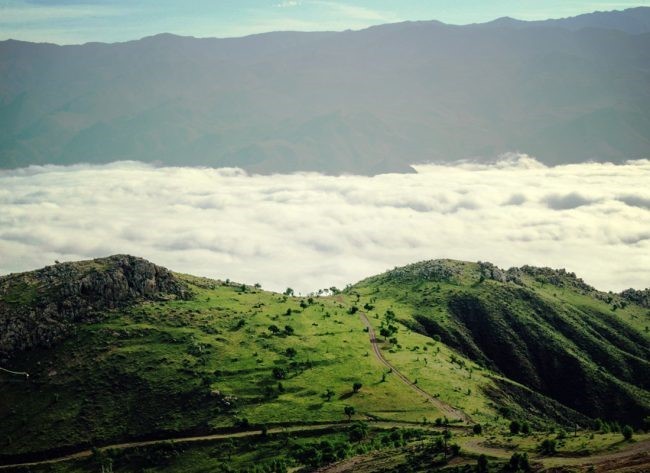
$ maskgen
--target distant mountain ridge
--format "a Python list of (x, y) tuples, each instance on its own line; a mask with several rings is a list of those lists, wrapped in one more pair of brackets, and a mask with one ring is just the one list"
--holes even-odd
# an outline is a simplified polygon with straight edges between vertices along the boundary
[(486, 24), (491, 25), (523, 27), (532, 26), (549, 26), (567, 29), (575, 31), (585, 28), (596, 28), (611, 29), (621, 31), (632, 34), (642, 34), (650, 32), (650, 7), (637, 7), (627, 9), (620, 11), (599, 11), (566, 18), (531, 21), (518, 20), (510, 17), (502, 17)]
[(163, 34), (125, 43), (66, 46), (9, 41), (0, 42), (0, 167), (9, 168), (38, 164), (102, 163), (120, 160), (134, 160), (172, 165), (233, 166), (260, 173), (315, 171), (332, 174), (355, 173), (413, 172), (409, 164), (464, 159), (490, 160), (507, 151), (527, 152), (548, 165), (591, 160), (620, 162), (650, 155), (650, 7), (615, 12), (599, 12), (567, 19), (529, 22), (507, 19), (477, 25), (453, 26), (434, 21), (382, 25), (359, 31), (301, 33), (282, 32), (227, 39), (200, 39)]

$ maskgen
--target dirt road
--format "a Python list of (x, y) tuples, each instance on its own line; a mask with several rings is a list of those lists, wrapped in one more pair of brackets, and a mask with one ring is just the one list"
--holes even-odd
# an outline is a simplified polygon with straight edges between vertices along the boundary
[(384, 357), (378, 344), (374, 330), (366, 314), (360, 311), (359, 313), (362, 320), (368, 329), (371, 345), (376, 358), (385, 366), (391, 369), (393, 375), (394, 375), (411, 388), (420, 394), (433, 404), (449, 419), (459, 419), (468, 423), (472, 423), (471, 418), (464, 412), (451, 406), (428, 393), (412, 382), (398, 370)]

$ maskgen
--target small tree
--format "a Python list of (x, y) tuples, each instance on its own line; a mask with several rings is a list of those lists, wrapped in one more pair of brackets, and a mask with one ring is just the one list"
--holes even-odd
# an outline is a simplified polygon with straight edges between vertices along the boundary
[(473, 428), (472, 429), (474, 434), (479, 435), (482, 433), (482, 425), (480, 424), (474, 424)]
[(354, 393), (358, 393), (362, 386), (362, 383), (358, 382), (354, 382), (356, 383), (353, 383), (353, 391)]
[(478, 457), (477, 464), (477, 473), (488, 473), (489, 469), (489, 463), (487, 458), (486, 455), (482, 454)]
[(391, 332), (385, 327), (381, 327), (380, 330), (380, 334), (384, 339), (385, 341), (391, 334)]
[(633, 430), (629, 425), (625, 425), (622, 430), (622, 434), (625, 440), (628, 441), (632, 439), (633, 435)]
[(234, 441), (231, 439), (227, 439), (223, 442), (222, 447), (223, 450), (226, 454), (229, 462), (231, 459), (231, 457), (235, 447)]
[(294, 290), (292, 288), (288, 287), (284, 292), (283, 294), (286, 296), (293, 296), (294, 294)]
[(292, 358), (296, 356), (297, 355), (297, 351), (292, 347), (290, 347), (285, 350), (285, 355), (290, 358)]
[(351, 418), (355, 413), (356, 412), (354, 407), (352, 406), (345, 406), (344, 409), (344, 413), (348, 418), (349, 422), (351, 419)]
[(285, 325), (284, 330), (287, 335), (293, 335), (295, 331), (293, 327), (289, 325)]
[(278, 367), (274, 367), (272, 371), (274, 379), (285, 379), (286, 377), (286, 370), (282, 368)]
[(521, 424), (516, 420), (513, 420), (510, 424), (509, 428), (511, 433), (516, 435), (517, 434), (519, 433), (521, 428)]
[(530, 466), (527, 453), (519, 453), (515, 452), (511, 457), (508, 464), (509, 470), (517, 472), (521, 471), (526, 472), (530, 471)]
[(555, 439), (551, 439), (547, 438), (548, 439), (543, 440), (539, 448), (540, 452), (545, 455), (552, 455), (556, 453), (556, 443)]
[(368, 425), (364, 422), (356, 422), (349, 428), (349, 437), (350, 441), (355, 442), (359, 442), (367, 436), (368, 432)]
[(279, 327), (277, 327), (277, 326), (273, 324), (269, 326), (268, 329), (272, 334), (278, 334), (280, 331)]

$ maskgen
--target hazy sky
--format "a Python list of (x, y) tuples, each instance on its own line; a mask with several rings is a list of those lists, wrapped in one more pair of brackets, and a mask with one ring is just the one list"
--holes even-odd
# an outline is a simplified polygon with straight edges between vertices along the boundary
[(435, 258), (490, 261), (503, 267), (527, 265), (566, 267), (600, 289), (645, 288), (650, 280), (650, 159), (621, 165), (594, 163), (547, 167), (526, 156), (513, 157), (492, 165), (467, 164), (418, 166), (418, 173), (336, 177), (302, 173), (279, 176), (251, 176), (234, 169), (154, 167), (146, 164), (125, 162), (99, 166), (49, 166), (0, 171), (0, 269), (0, 274), (35, 269), (58, 260), (76, 260), (122, 253), (138, 255), (178, 271), (249, 283), (261, 282), (266, 289), (281, 290), (288, 286), (304, 292), (335, 285), (340, 287), (399, 265)]
[(408, 20), (427, 20), (434, 19), (456, 24), (488, 21), (505, 15), (528, 20), (564, 17), (597, 10), (623, 9), (636, 6), (650, 6), (650, 1), (580, 0), (327, 0), (54, 0), (0, 0), (0, 39), (14, 38), (22, 40), (68, 44), (96, 41), (123, 41), (164, 32), (201, 37), (227, 37), (282, 30), (332, 30), (359, 29), (378, 24)]

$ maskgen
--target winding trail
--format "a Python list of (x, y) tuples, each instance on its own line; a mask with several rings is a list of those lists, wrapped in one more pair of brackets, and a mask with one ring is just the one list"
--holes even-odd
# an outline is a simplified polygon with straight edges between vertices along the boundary
[[(201, 442), (223, 439), (252, 437), (261, 435), (261, 430), (259, 429), (245, 431), (225, 433), (212, 434), (200, 436), (178, 437), (174, 437), (162, 439), (137, 441), (108, 445), (96, 448), (100, 451), (113, 450), (119, 450), (157, 445), (167, 443), (177, 443), (179, 444)], [(0, 465), (0, 470), (13, 468), (35, 466), (56, 463), (85, 458), (92, 456), (92, 449), (85, 449), (77, 452), (49, 459), (29, 462)], [(317, 432), (320, 430), (326, 431), (335, 428), (343, 428), (348, 427), (349, 423), (340, 422), (336, 423), (274, 427), (267, 429), (267, 434), (274, 434), (300, 432), (310, 431)], [(368, 421), (375, 426), (388, 428), (400, 426), (412, 426), (417, 423), (410, 422), (390, 421)], [(436, 428), (430, 427), (431, 430), (437, 430)]]
[[(611, 452), (599, 452), (589, 456), (542, 456), (538, 454), (530, 454), (530, 458), (533, 463), (541, 465), (541, 471), (555, 471), (559, 467), (578, 467), (585, 469), (594, 466), (598, 472), (616, 472), (620, 471), (635, 472), (645, 472), (650, 471), (650, 440), (643, 440), (629, 444), (619, 450)], [(394, 458), (399, 454), (399, 450), (391, 451), (376, 451), (354, 456), (320, 468), (315, 473), (352, 473), (360, 471), (369, 472), (395, 467)], [(515, 451), (523, 451), (516, 448), (489, 447), (482, 444), (485, 439), (479, 438), (464, 442), (462, 446), (464, 451), (474, 456), (481, 454), (504, 461), (508, 460)], [(459, 463), (475, 465), (475, 458), (459, 457)]]
[(394, 375), (411, 388), (420, 394), (433, 404), (449, 419), (458, 419), (467, 423), (472, 423), (472, 419), (464, 412), (455, 408), (448, 404), (433, 396), (412, 382), (398, 370), (384, 357), (378, 344), (374, 330), (367, 316), (364, 312), (359, 311), (361, 319), (367, 328), (373, 350), (376, 357), (382, 364), (390, 369)]

